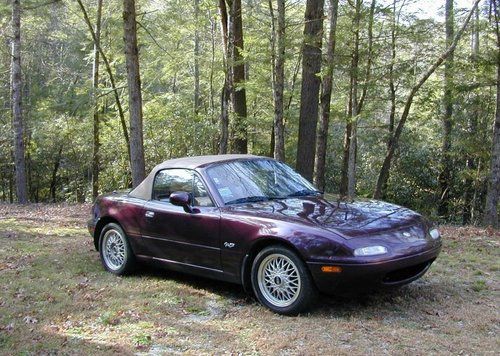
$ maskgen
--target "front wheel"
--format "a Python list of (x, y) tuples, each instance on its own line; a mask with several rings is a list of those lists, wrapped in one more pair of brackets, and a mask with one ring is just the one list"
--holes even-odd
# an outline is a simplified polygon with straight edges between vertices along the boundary
[(253, 289), (259, 301), (265, 306), (277, 313), (287, 315), (295, 315), (307, 309), (316, 295), (315, 287), (306, 266), (298, 256), (291, 250), (281, 246), (271, 246), (262, 250), (255, 258), (252, 266), (251, 277)]
[(99, 248), (101, 260), (104, 267), (110, 272), (117, 275), (124, 275), (129, 273), (134, 269), (135, 263), (135, 259), (127, 238), (122, 228), (117, 223), (108, 223), (103, 229), (100, 236)]

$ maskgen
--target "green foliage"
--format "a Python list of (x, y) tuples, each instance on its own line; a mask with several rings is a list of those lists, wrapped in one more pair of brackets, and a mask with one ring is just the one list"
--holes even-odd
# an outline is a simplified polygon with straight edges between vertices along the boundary
[[(76, 2), (58, 2), (43, 6), (37, 1), (26, 2), (22, 17), (23, 78), (24, 112), (30, 197), (32, 201), (50, 201), (53, 186), (56, 200), (81, 201), (91, 199), (92, 123), (91, 81), (93, 43)], [(220, 98), (224, 77), (223, 55), (217, 1), (201, 0), (198, 21), (194, 16), (194, 1), (142, 1), (137, 1), (139, 46), (144, 107), (144, 140), (147, 170), (163, 160), (179, 156), (216, 153), (219, 133)], [(480, 34), (480, 53), (472, 62), (469, 40), (473, 26), (469, 27), (455, 53), (455, 81), (452, 147), (454, 166), (450, 215), (459, 221), (464, 202), (463, 192), (469, 184), (475, 188), (475, 206), (481, 207), (489, 159), (490, 125), (494, 111), (495, 45), (491, 26), (484, 13), (476, 26)], [(442, 71), (438, 70), (422, 88), (416, 98), (395, 157), (387, 194), (389, 200), (432, 214), (439, 198), (437, 177), (440, 167), (442, 96)], [(367, 97), (359, 119), (357, 169), (359, 196), (371, 196), (386, 150), (390, 101), (388, 72), (391, 58), (391, 29), (392, 7), (376, 2), (371, 77), (365, 80), (368, 59), (367, 28), (370, 2), (364, 2), (361, 15), (359, 74), (362, 89), (366, 87)], [(268, 2), (248, 0), (243, 2), (244, 58), (247, 74), (245, 85), (247, 95), (249, 147), (252, 154), (269, 155), (274, 112), (272, 92), (271, 21)], [(397, 110), (396, 117), (401, 113), (405, 98), (416, 79), (444, 49), (444, 25), (433, 19), (419, 19), (403, 6), (396, 27), (396, 59), (394, 65)], [(352, 49), (352, 6), (340, 0), (327, 161), (327, 191), (339, 191)], [(130, 177), (126, 145), (108, 74), (101, 63), (98, 106), (101, 118), (100, 135), (100, 188), (102, 192), (129, 187)], [(295, 161), (300, 101), (301, 57), (304, 3), (288, 1), (286, 7), (285, 93), (286, 161), (293, 166)], [(0, 200), (13, 200), (12, 131), (10, 121), (9, 65), (10, 5), (3, 2), (0, 6), (0, 125)], [(111, 64), (122, 105), (127, 113), (126, 69), (123, 53), (121, 0), (104, 1), (103, 15), (102, 46)], [(194, 33), (199, 32), (200, 42), (199, 66), (201, 106), (196, 114), (194, 106)], [(84, 4), (93, 23), (96, 16), (96, 0), (85, 0)], [(457, 10), (456, 23), (461, 24), (465, 13)], [(471, 168), (464, 163), (469, 157), (474, 163)], [(329, 31), (325, 20), (324, 44)]]

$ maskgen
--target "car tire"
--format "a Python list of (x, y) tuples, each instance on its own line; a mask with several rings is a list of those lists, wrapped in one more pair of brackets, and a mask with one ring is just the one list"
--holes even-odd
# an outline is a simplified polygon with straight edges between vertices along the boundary
[(110, 272), (117, 275), (125, 275), (130, 273), (135, 269), (136, 263), (134, 255), (127, 237), (122, 228), (117, 223), (109, 223), (101, 231), (99, 242), (99, 249), (101, 261), (105, 269)]
[(259, 302), (274, 312), (285, 315), (295, 315), (306, 310), (315, 298), (317, 293), (308, 269), (302, 260), (298, 257), (296, 253), (285, 247), (277, 245), (273, 245), (265, 248), (259, 252), (253, 261), (251, 272), (251, 279), (254, 292)]

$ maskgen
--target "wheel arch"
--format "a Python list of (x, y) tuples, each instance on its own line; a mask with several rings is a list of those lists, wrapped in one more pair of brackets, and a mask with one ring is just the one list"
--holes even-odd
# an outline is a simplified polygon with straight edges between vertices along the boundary
[(260, 251), (269, 246), (276, 245), (282, 246), (287, 248), (294, 252), (304, 263), (307, 267), (307, 265), (304, 258), (302, 254), (292, 243), (284, 239), (279, 238), (275, 237), (261, 237), (254, 242), (251, 246), (250, 249), (244, 257), (242, 262), (240, 276), (242, 285), (245, 291), (250, 294), (253, 294), (253, 289), (251, 283), (251, 270), (253, 261)]
[(115, 223), (119, 225), (121, 228), (121, 225), (118, 220), (110, 216), (104, 216), (99, 219), (96, 225), (93, 238), (94, 238), (94, 245), (97, 251), (99, 251), (99, 240), (102, 230), (107, 224), (111, 223)]

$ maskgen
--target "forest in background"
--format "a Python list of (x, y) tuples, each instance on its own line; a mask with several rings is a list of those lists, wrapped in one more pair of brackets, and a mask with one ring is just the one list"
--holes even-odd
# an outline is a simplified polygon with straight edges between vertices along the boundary
[(499, 9), (498, 0), (472, 1), (467, 9), (454, 6), (453, 0), (442, 0), (445, 21), (421, 18), (410, 8), (411, 0), (267, 0), (136, 0), (13, 0), (0, 2), (0, 200), (8, 202), (91, 201), (96, 194), (136, 185), (146, 171), (165, 159), (190, 155), (226, 153), (248, 153), (275, 157), (293, 166), (320, 189), (346, 196), (376, 197), (410, 207), (441, 221), (498, 225), (498, 199), (500, 187), (500, 126), (499, 101), (500, 54)]

